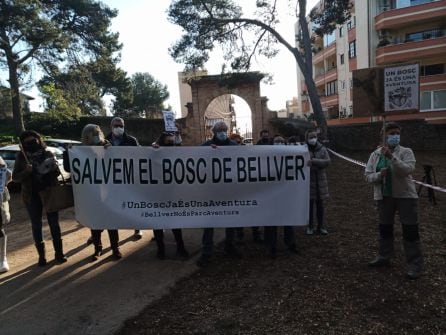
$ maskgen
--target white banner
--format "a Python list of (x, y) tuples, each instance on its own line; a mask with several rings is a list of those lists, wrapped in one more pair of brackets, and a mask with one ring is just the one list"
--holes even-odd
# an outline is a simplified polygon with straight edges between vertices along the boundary
[(111, 228), (132, 229), (157, 229), (178, 228), (306, 225), (308, 221), (309, 203), (309, 168), (307, 164), (309, 157), (307, 146), (230, 146), (214, 148), (210, 147), (124, 147), (114, 146), (108, 148), (75, 146), (69, 150), (71, 173), (74, 192), (76, 219), (85, 226), (97, 229)]
[(394, 67), (389, 67), (384, 69), (384, 102), (385, 112), (408, 110), (419, 110), (419, 64), (411, 64), (409, 65)]

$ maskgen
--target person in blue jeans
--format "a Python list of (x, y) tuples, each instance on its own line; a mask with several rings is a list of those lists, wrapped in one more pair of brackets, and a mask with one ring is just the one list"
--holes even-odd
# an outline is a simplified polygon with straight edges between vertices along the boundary
[[(211, 146), (216, 149), (219, 146), (236, 146), (237, 142), (230, 140), (227, 133), (228, 132), (228, 128), (225, 122), (221, 121), (215, 124), (212, 129), (213, 134), (213, 138), (201, 144), (204, 146)], [(214, 228), (205, 228), (203, 233), (202, 242), (202, 253), (196, 264), (201, 267), (207, 266), (212, 255), (213, 249), (213, 242)], [(236, 228), (226, 228), (225, 231), (226, 237), (224, 250), (227, 255), (237, 258), (242, 256), (235, 246), (234, 242), (236, 230)]]
[[(42, 224), (42, 212), (44, 209), (39, 193), (49, 187), (57, 184), (57, 178), (60, 172), (57, 166), (57, 162), (54, 156), (51, 152), (46, 150), (46, 146), (37, 132), (30, 130), (21, 133), (19, 137), (23, 150), (17, 154), (12, 177), (14, 181), (21, 183), (21, 195), (31, 220), (32, 232), (36, 248), (39, 256), (38, 265), (44, 267), (47, 263), (45, 252), (45, 244), (43, 239)], [(47, 212), (46, 214), (53, 242), (56, 262), (65, 263), (67, 260), (63, 252), (60, 226), (58, 212)]]

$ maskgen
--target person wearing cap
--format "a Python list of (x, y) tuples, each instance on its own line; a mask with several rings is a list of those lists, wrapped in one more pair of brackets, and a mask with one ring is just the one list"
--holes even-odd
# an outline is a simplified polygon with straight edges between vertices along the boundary
[[(228, 132), (228, 128), (225, 122), (221, 121), (215, 123), (212, 129), (213, 137), (201, 145), (206, 146), (212, 146), (214, 149), (220, 146), (236, 146), (237, 142), (230, 140), (227, 133)], [(207, 266), (212, 255), (213, 249), (213, 242), (214, 228), (205, 228), (203, 232), (202, 243), (202, 252), (200, 257), (197, 262), (197, 266), (203, 267)], [(226, 237), (224, 250), (226, 254), (232, 257), (239, 258), (242, 256), (235, 246), (234, 242), (235, 236), (235, 228), (226, 228), (225, 233)]]
[[(108, 142), (110, 142), (112, 146), (140, 146), (136, 138), (127, 134), (125, 131), (125, 124), (123, 119), (119, 117), (114, 117), (111, 121), (110, 125), (111, 131), (105, 138)], [(134, 239), (142, 239), (142, 230), (134, 230)]]
[[(42, 212), (44, 209), (39, 193), (58, 184), (57, 178), (60, 173), (56, 160), (52, 152), (46, 150), (46, 145), (42, 140), (40, 134), (32, 130), (28, 130), (21, 133), (19, 138), (22, 149), (17, 155), (14, 166), (12, 180), (21, 184), (21, 195), (31, 221), (32, 231), (35, 244), (39, 256), (38, 265), (44, 267), (47, 263), (45, 251), (45, 244), (43, 238), (42, 223)], [(63, 251), (58, 212), (47, 212), (46, 215), (52, 238), (55, 254), (56, 262), (63, 263), (67, 261)]]
[(398, 212), (402, 228), (404, 250), (408, 269), (406, 274), (409, 279), (418, 279), (424, 270), (424, 263), (419, 232), (418, 213), (418, 195), (411, 174), (415, 169), (416, 160), (413, 151), (409, 148), (400, 145), (401, 126), (394, 122), (388, 122), (382, 130), (383, 142), (370, 156), (365, 169), (366, 180), (373, 185), (374, 193), (374, 199), (377, 203), (379, 215), (379, 246), (378, 255), (369, 263), (369, 267), (384, 267), (390, 265), (390, 260), (394, 253), (394, 221), (396, 212)]

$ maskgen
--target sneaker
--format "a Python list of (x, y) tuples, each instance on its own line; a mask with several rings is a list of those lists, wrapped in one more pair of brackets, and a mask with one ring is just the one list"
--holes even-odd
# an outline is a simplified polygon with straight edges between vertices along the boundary
[(133, 234), (134, 239), (138, 240), (142, 239), (143, 235), (143, 234), (141, 230), (135, 230), (134, 235)]
[(102, 251), (98, 251), (100, 250), (96, 251), (95, 251), (91, 258), (91, 259), (93, 262), (98, 260), (101, 255), (102, 255)]
[(321, 229), (318, 229), (318, 233), (321, 235), (328, 235), (328, 233), (327, 229), (323, 228), (319, 228)]
[(119, 249), (114, 249), (112, 252), (112, 256), (117, 260), (122, 258), (122, 255)]
[(390, 263), (389, 259), (384, 258), (380, 256), (378, 256), (373, 260), (368, 263), (369, 268), (370, 267), (385, 267), (390, 265)]
[(313, 235), (314, 233), (314, 231), (312, 227), (307, 227), (305, 233), (307, 235)]

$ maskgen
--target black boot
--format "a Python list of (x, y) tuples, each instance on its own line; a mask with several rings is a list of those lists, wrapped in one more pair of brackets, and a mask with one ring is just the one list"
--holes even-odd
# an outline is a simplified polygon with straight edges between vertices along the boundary
[(98, 244), (94, 246), (95, 250), (94, 253), (92, 257), (92, 261), (97, 261), (102, 254), (102, 245), (100, 244)]
[(56, 261), (60, 263), (64, 263), (67, 262), (67, 259), (64, 254), (63, 251), (62, 239), (55, 239), (57, 240), (53, 240), (53, 244), (55, 252), (55, 257)]
[(45, 266), (47, 263), (45, 255), (45, 244), (42, 240), (42, 242), (39, 242), (35, 243), (36, 248), (39, 256), (38, 265), (41, 266)]
[(113, 257), (118, 260), (122, 258), (122, 255), (119, 249), (119, 237), (118, 230), (108, 230), (108, 231), (112, 253)]
[(182, 233), (181, 229), (173, 229), (172, 231), (174, 235), (176, 241), (177, 247), (177, 253), (180, 257), (185, 258), (189, 257), (189, 253), (188, 252), (185, 248), (184, 242), (182, 237)]
[(163, 240), (163, 236), (164, 234), (162, 229), (153, 230), (155, 239), (157, 246), (157, 258), (161, 260), (165, 259), (165, 246)]

